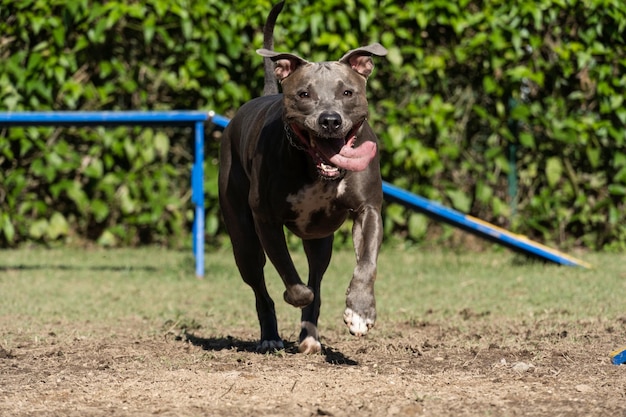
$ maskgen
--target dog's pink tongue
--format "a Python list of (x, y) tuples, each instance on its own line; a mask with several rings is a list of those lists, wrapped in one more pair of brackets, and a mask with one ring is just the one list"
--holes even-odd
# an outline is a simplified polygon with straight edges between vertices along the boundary
[(352, 171), (361, 171), (367, 168), (367, 167), (376, 154), (376, 150), (377, 148), (375, 142), (367, 141), (355, 148), (350, 147), (350, 142), (342, 147), (338, 153), (329, 158), (329, 162), (340, 168)]

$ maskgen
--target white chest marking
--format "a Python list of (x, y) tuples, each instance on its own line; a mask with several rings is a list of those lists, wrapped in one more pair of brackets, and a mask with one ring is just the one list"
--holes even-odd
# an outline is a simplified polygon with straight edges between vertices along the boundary
[(337, 188), (337, 192), (336, 195), (338, 199), (340, 197), (345, 193), (346, 189), (346, 183), (345, 181), (341, 181), (338, 186)]

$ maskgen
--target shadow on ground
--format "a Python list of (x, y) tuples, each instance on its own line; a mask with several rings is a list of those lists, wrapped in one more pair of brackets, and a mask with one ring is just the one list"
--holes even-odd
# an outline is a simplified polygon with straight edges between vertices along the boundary
[[(220, 337), (208, 337), (210, 338), (199, 337), (191, 333), (184, 332), (181, 336), (177, 337), (177, 340), (184, 341), (208, 351), (234, 350), (239, 352), (262, 353), (257, 351), (257, 342), (253, 341), (243, 340), (232, 336)], [(330, 364), (337, 365), (342, 365), (357, 366), (358, 362), (346, 356), (341, 352), (334, 349), (328, 346), (323, 346), (322, 353), (325, 357), (325, 361)], [(298, 354), (298, 345), (294, 342), (288, 341), (284, 341), (284, 352), (290, 354)]]

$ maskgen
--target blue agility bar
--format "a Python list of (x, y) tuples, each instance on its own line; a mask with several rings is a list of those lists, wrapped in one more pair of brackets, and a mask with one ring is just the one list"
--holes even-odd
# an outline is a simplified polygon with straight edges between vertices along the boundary
[(77, 111), (42, 111), (40, 112), (10, 112), (0, 113), (0, 126), (55, 125), (140, 125), (170, 126), (175, 125), (191, 126), (197, 122), (204, 122), (210, 119), (209, 113), (198, 111)]
[(204, 219), (205, 215), (204, 200), (204, 171), (203, 167), (204, 155), (204, 123), (216, 117), (219, 122), (221, 117), (214, 116), (213, 112), (191, 111), (179, 111), (54, 111), (32, 112), (0, 112), (0, 127), (29, 126), (96, 126), (100, 125), (109, 126), (119, 125), (136, 126), (189, 126), (194, 128), (194, 162), (192, 168), (191, 181), (192, 195), (191, 200), (195, 207), (193, 230), (193, 251), (195, 258), (195, 272), (197, 277), (204, 277)]
[(213, 113), (215, 112), (210, 112), (209, 114), (211, 122), (219, 127), (224, 128), (227, 126), (230, 120), (226, 117)]
[(590, 268), (590, 264), (533, 241), (522, 235), (515, 234), (482, 220), (447, 207), (439, 203), (414, 194), (408, 191), (383, 181), (383, 191), (388, 200), (402, 204), (437, 220), (451, 225), (518, 252), (558, 264), (570, 266), (579, 266)]

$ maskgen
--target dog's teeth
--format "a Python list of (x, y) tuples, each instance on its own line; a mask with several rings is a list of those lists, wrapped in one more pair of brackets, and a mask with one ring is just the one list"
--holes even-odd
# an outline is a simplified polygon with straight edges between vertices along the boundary
[(338, 171), (338, 168), (334, 166), (325, 164), (326, 163), (322, 163), (320, 164), (323, 170), (328, 171)]

